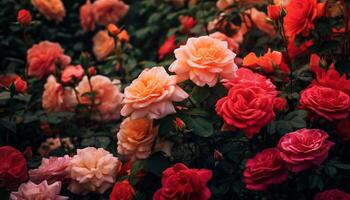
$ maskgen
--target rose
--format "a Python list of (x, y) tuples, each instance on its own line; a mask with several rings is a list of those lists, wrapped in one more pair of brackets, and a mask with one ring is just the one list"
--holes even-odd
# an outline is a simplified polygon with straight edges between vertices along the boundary
[(314, 200), (348, 200), (350, 199), (350, 195), (344, 192), (337, 189), (331, 189), (323, 192), (319, 193), (315, 195)]
[(203, 36), (196, 38), (192, 37), (187, 40), (186, 44), (181, 46), (174, 51), (176, 59), (169, 67), (169, 71), (176, 73), (180, 80), (185, 80), (189, 79), (199, 86), (202, 87), (207, 84), (208, 86), (213, 87), (217, 83), (219, 76), (222, 78), (232, 78), (237, 67), (234, 61), (236, 54), (229, 50), (227, 42), (222, 41), (218, 39), (208, 36)]
[(0, 75), (0, 87), (4, 87), (9, 90), (12, 84), (14, 84), (16, 91), (20, 93), (25, 93), (27, 89), (27, 82), (25, 81), (19, 76), (15, 74), (11, 74), (9, 75)]
[(197, 200), (207, 200), (210, 198), (211, 194), (210, 190), (206, 185), (208, 181), (212, 178), (212, 171), (205, 169), (190, 169), (182, 163), (178, 163), (165, 170), (162, 175), (162, 188), (157, 191), (156, 192), (153, 197), (153, 200), (161, 200), (165, 199), (180, 200), (186, 199)]
[(209, 36), (220, 40), (222, 41), (226, 41), (228, 45), (228, 47), (231, 51), (236, 52), (238, 52), (239, 48), (239, 43), (232, 38), (231, 38), (224, 34), (220, 32), (215, 32), (209, 35)]
[(122, 180), (124, 181), (117, 182), (114, 186), (112, 191), (110, 195), (110, 200), (131, 200), (134, 198), (135, 194), (135, 190), (130, 184), (128, 180)]
[(29, 11), (25, 9), (21, 9), (21, 11), (20, 9), (17, 16), (17, 20), (19, 24), (23, 26), (28, 25), (31, 23), (32, 19), (32, 17)]
[(81, 65), (76, 65), (78, 66), (69, 65), (71, 66), (66, 67), (63, 71), (61, 75), (61, 79), (62, 83), (69, 84), (69, 83), (73, 83), (73, 80), (80, 80), (84, 74), (84, 70)]
[(118, 37), (118, 41), (123, 42), (129, 42), (130, 38), (128, 32), (126, 30), (122, 30), (117, 36)]
[(182, 101), (188, 97), (187, 93), (177, 85), (177, 76), (171, 76), (167, 73), (163, 67), (154, 67), (149, 69), (145, 69), (139, 76), (137, 79), (133, 80), (129, 86), (125, 88), (124, 93), (125, 97), (123, 101), (123, 107), (120, 113), (124, 116), (129, 116), (133, 119), (145, 117), (148, 117), (152, 119), (157, 119), (161, 118), (165, 116), (176, 112), (174, 107), (172, 103), (173, 101), (178, 102)]
[(161, 46), (158, 51), (158, 58), (161, 60), (167, 55), (171, 53), (173, 53), (173, 52), (176, 47), (175, 41), (176, 39), (175, 35), (170, 36), (168, 39), (167, 38)]
[(10, 195), (10, 200), (24, 200), (28, 199), (43, 200), (49, 200), (47, 199), (56, 200), (68, 200), (68, 197), (60, 196), (59, 194), (61, 190), (61, 182), (55, 182), (49, 185), (46, 180), (40, 183), (41, 184), (36, 184), (30, 181), (22, 184), (19, 188), (17, 192), (12, 192)]
[(267, 9), (268, 17), (273, 20), (278, 20), (281, 16), (282, 10), (282, 6), (280, 5), (268, 5)]
[(24, 157), (21, 152), (10, 146), (2, 146), (0, 149), (0, 187), (5, 187), (9, 189), (13, 190), (17, 189), (18, 185), (28, 179), (27, 168), (27, 163)]
[(49, 20), (54, 20), (58, 22), (62, 21), (65, 16), (65, 10), (63, 2), (60, 0), (49, 0), (51, 1), (43, 0), (31, 0), (31, 2), (35, 8), (37, 8), (41, 14), (42, 14)]
[(86, 0), (86, 3), (80, 7), (80, 11), (79, 16), (80, 14), (80, 21), (82, 28), (85, 31), (83, 32), (91, 31), (95, 29), (95, 19), (93, 10), (93, 6), (90, 1), (91, 0)]
[(244, 57), (243, 62), (243, 66), (247, 67), (251, 67), (254, 68), (258, 67), (262, 68), (265, 72), (270, 73), (274, 72), (274, 68), (279, 66), (282, 62), (282, 53), (277, 51), (272, 51), (269, 49), (263, 56), (257, 57), (255, 53), (253, 52), (249, 53), (248, 55)]
[(218, 100), (216, 104), (216, 113), (223, 118), (226, 124), (240, 129), (245, 133), (248, 138), (252, 138), (255, 134), (259, 133), (260, 129), (268, 124), (275, 116), (274, 109), (274, 105), (277, 94), (277, 92), (274, 85), (265, 77), (259, 74), (255, 73), (248, 69), (240, 68), (237, 72), (235, 78), (224, 83), (228, 90), (229, 88), (228, 95)]
[(98, 0), (93, 3), (93, 12), (95, 16), (95, 19), (98, 24), (107, 26), (108, 24), (115, 23), (119, 22), (127, 13), (129, 9), (129, 6), (124, 3), (123, 1), (117, 0)]
[(109, 36), (108, 31), (99, 31), (93, 38), (93, 52), (97, 59), (98, 60), (102, 60), (109, 56), (113, 50), (115, 46), (115, 43), (113, 37)]
[(191, 32), (189, 31), (195, 26), (197, 22), (193, 17), (189, 16), (185, 16), (181, 15), (180, 17), (179, 15), (179, 19), (181, 26), (182, 29), (181, 32), (186, 34)]
[(247, 189), (252, 190), (262, 191), (267, 189), (269, 185), (283, 183), (288, 177), (288, 172), (283, 161), (280, 156), (279, 150), (276, 148), (268, 148), (256, 154), (255, 157), (248, 160), (245, 165), (245, 169), (243, 173), (243, 181), (246, 185)]
[(326, 119), (332, 121), (341, 119), (345, 119), (349, 116), (350, 108), (350, 96), (343, 92), (339, 90), (327, 87), (324, 87), (316, 84), (312, 84), (311, 86), (301, 92), (301, 96), (299, 101), (301, 106), (301, 108), (309, 110)]
[(280, 153), (281, 158), (285, 161), (288, 169), (294, 172), (299, 172), (309, 168), (313, 166), (320, 166), (325, 159), (328, 155), (328, 151), (333, 145), (333, 143), (327, 140), (328, 134), (322, 130), (316, 129), (305, 129), (305, 128), (284, 135), (279, 141), (278, 146)]

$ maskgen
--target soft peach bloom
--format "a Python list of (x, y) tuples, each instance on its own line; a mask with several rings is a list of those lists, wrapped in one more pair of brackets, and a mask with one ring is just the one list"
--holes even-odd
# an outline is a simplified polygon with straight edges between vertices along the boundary
[(45, 110), (50, 112), (54, 111), (58, 112), (59, 111), (65, 111), (72, 110), (77, 103), (75, 95), (72, 89), (70, 88), (63, 88), (61, 84), (57, 82), (55, 77), (53, 75), (49, 76), (45, 85), (44, 86), (44, 90), (42, 98), (42, 105)]
[(30, 178), (31, 181), (38, 184), (43, 181), (45, 180), (50, 184), (51, 184), (57, 181), (64, 181), (67, 177), (67, 170), (66, 170), (69, 165), (71, 159), (72, 158), (67, 155), (63, 156), (65, 157), (56, 157), (42, 158), (42, 160), (41, 164), (37, 169), (29, 170), (29, 174)]
[(212, 37), (208, 36), (203, 36), (196, 38), (192, 38), (194, 37), (188, 39), (186, 45), (183, 45), (179, 48), (174, 51), (176, 59), (169, 67), (169, 71), (175, 72), (180, 79), (185, 80), (189, 79), (197, 85), (201, 87), (207, 84), (212, 87), (216, 84), (219, 78), (232, 78), (237, 67), (234, 61), (236, 54), (231, 51), (228, 47), (228, 43)]
[(152, 146), (155, 138), (157, 135), (157, 128), (153, 126), (152, 120), (146, 118), (134, 119), (126, 118), (121, 124), (119, 132), (117, 133), (118, 143), (118, 153), (124, 155), (132, 160), (139, 159), (146, 159), (150, 155)]
[[(101, 75), (91, 76), (91, 81), (92, 89), (95, 94), (95, 98), (94, 102), (96, 106), (98, 113), (91, 118), (100, 121), (106, 121), (115, 120), (120, 118), (121, 103), (123, 98), (123, 94), (120, 91), (118, 84), (121, 82), (118, 80), (111, 81), (109, 78)], [(91, 96), (85, 94), (91, 92), (89, 81), (87, 76), (85, 76), (76, 88), (79, 94), (79, 99), (81, 104), (86, 105), (92, 105), (92, 101)]]
[(95, 17), (96, 22), (101, 25), (107, 25), (111, 23), (116, 23), (122, 19), (127, 13), (129, 9), (129, 6), (125, 4), (122, 0), (98, 0), (93, 3), (93, 6)]
[(90, 192), (94, 192), (102, 194), (108, 189), (113, 186), (117, 174), (120, 170), (122, 165), (120, 161), (110, 153), (102, 148), (87, 147), (87, 148), (77, 150), (77, 155), (74, 156), (70, 162), (70, 165), (68, 169), (70, 175), (71, 181), (70, 185), (68, 187), (69, 190), (74, 193), (79, 193), (86, 194)]
[(93, 6), (90, 1), (91, 0), (87, 0), (85, 4), (80, 7), (80, 22), (82, 27), (85, 32), (94, 30), (95, 28), (95, 19), (94, 15)]
[(146, 69), (140, 74), (138, 78), (134, 80), (129, 86), (125, 88), (125, 93), (124, 91), (125, 98), (123, 101), (123, 107), (120, 113), (124, 116), (131, 116), (134, 120), (135, 118), (148, 117), (152, 119), (157, 119), (161, 118), (165, 116), (176, 112), (174, 107), (172, 101), (178, 102), (182, 101), (188, 97), (188, 94), (178, 86), (175, 84), (177, 83), (176, 76), (170, 76), (163, 67), (154, 67), (150, 69)]
[(38, 185), (30, 181), (29, 182), (21, 184), (17, 192), (11, 192), (10, 196), (10, 200), (65, 200), (69, 198), (67, 197), (61, 196), (59, 195), (61, 188), (61, 182), (56, 182), (50, 185), (45, 181), (44, 181), (39, 184)]
[(54, 20), (58, 22), (62, 21), (65, 16), (65, 9), (63, 4), (61, 0), (31, 0), (31, 2), (33, 5), (33, 6), (37, 8), (41, 14), (42, 14), (49, 20)]
[(61, 81), (66, 84), (71, 83), (72, 83), (74, 79), (76, 80), (80, 80), (84, 74), (84, 70), (81, 65), (76, 65), (78, 66), (69, 65), (71, 66), (66, 67), (63, 71), (61, 75)]
[(102, 60), (109, 56), (113, 50), (115, 46), (115, 44), (114, 40), (110, 35), (109, 37), (108, 31), (99, 31), (93, 38), (93, 52), (98, 60)]
[(64, 51), (60, 45), (61, 44), (51, 42), (49, 41), (43, 41), (38, 44), (33, 45), (27, 52), (28, 71), (28, 75), (30, 76), (34, 76), (40, 79), (54, 72), (56, 68), (56, 64), (57, 64), (63, 67), (69, 64), (71, 60), (70, 56), (64, 55)]
[(209, 36), (220, 40), (222, 41), (226, 41), (228, 45), (228, 47), (231, 51), (236, 52), (239, 50), (239, 45), (235, 40), (220, 32), (215, 32), (209, 35)]
[(255, 8), (251, 8), (246, 11), (246, 14), (249, 16), (244, 16), (247, 23), (246, 25), (249, 27), (255, 26), (260, 30), (267, 33), (268, 34), (272, 37), (273, 36), (276, 34), (275, 28), (274, 28), (273, 24), (272, 24), (267, 21), (267, 17), (266, 13), (259, 11)]

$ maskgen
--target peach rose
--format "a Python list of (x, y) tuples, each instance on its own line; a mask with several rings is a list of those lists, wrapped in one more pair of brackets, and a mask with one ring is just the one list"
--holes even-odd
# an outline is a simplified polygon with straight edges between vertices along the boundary
[(98, 0), (93, 3), (93, 6), (95, 17), (96, 22), (101, 25), (107, 25), (111, 23), (116, 23), (122, 19), (127, 13), (129, 9), (129, 6), (125, 4), (122, 0)]
[(28, 75), (30, 76), (34, 76), (40, 79), (54, 72), (56, 68), (56, 64), (58, 64), (62, 66), (63, 67), (67, 65), (71, 62), (71, 58), (69, 56), (65, 55), (64, 56), (64, 51), (60, 45), (61, 44), (51, 42), (49, 41), (43, 41), (38, 44), (33, 45), (27, 52), (28, 71)]
[[(123, 98), (123, 94), (121, 93), (119, 88), (117, 84), (121, 81), (117, 80), (112, 81), (107, 77), (101, 75), (91, 76), (91, 83), (93, 92), (95, 92), (95, 104), (98, 112), (99, 113), (91, 117), (94, 119), (100, 121), (106, 121), (115, 120), (120, 118), (121, 103)], [(86, 93), (91, 92), (89, 81), (87, 76), (85, 76), (76, 88), (79, 94), (79, 99), (81, 104), (86, 105), (90, 105), (93, 103), (90, 96), (83, 95)]]
[(108, 32), (106, 31), (99, 31), (93, 38), (93, 52), (99, 61), (104, 59), (110, 55), (113, 50), (115, 46), (115, 43), (113, 38), (109, 36)]
[(209, 35), (209, 36), (220, 40), (222, 41), (226, 41), (228, 45), (228, 47), (231, 51), (236, 52), (238, 52), (239, 48), (239, 43), (233, 39), (224, 34), (220, 32), (215, 32)]
[(94, 15), (93, 6), (90, 1), (91, 0), (87, 0), (85, 4), (80, 7), (80, 22), (82, 27), (84, 31), (84, 32), (91, 31), (95, 29), (95, 19)]
[(186, 45), (182, 45), (174, 51), (176, 59), (169, 67), (169, 71), (176, 73), (181, 80), (185, 80), (189, 79), (197, 85), (201, 87), (206, 84), (212, 87), (217, 83), (219, 76), (222, 78), (232, 78), (237, 68), (236, 64), (234, 63), (235, 53), (228, 49), (228, 43), (212, 37), (208, 36), (202, 36), (197, 38), (189, 38), (186, 43)]
[(124, 155), (132, 160), (139, 159), (146, 159), (150, 155), (152, 146), (155, 138), (157, 135), (157, 128), (153, 127), (152, 120), (146, 118), (134, 119), (126, 118), (121, 124), (119, 132), (117, 133), (118, 143), (118, 153)]
[(249, 16), (243, 16), (247, 19), (244, 20), (248, 23), (246, 24), (248, 27), (252, 27), (254, 25), (260, 30), (266, 33), (272, 37), (273, 36), (276, 34), (275, 28), (274, 28), (273, 24), (272, 24), (267, 21), (267, 17), (266, 13), (259, 11), (255, 8), (251, 8), (246, 11), (246, 14)]
[(72, 89), (68, 88), (63, 88), (61, 84), (57, 82), (55, 77), (53, 75), (49, 76), (45, 85), (44, 86), (44, 90), (42, 98), (42, 105), (45, 110), (50, 112), (54, 111), (58, 112), (59, 111), (63, 111), (72, 110), (77, 103), (75, 95)]
[(41, 14), (42, 14), (49, 20), (54, 20), (58, 22), (62, 21), (65, 16), (65, 9), (63, 4), (61, 0), (31, 0), (31, 2), (33, 5), (33, 6), (37, 8)]
[(66, 169), (68, 168), (71, 158), (67, 155), (63, 156), (65, 157), (56, 157), (42, 158), (42, 160), (41, 164), (37, 169), (29, 170), (29, 172), (30, 180), (34, 182), (35, 183), (39, 183), (45, 180), (50, 184), (51, 184), (57, 181), (64, 181), (67, 177), (67, 173)]
[(66, 84), (72, 83), (73, 80), (80, 80), (84, 74), (84, 70), (81, 65), (76, 65), (78, 66), (69, 65), (71, 66), (66, 67), (63, 71), (61, 75), (61, 81)]
[(157, 119), (161, 118), (165, 116), (176, 112), (174, 107), (172, 101), (178, 102), (182, 101), (188, 97), (188, 94), (178, 86), (175, 84), (177, 83), (176, 76), (169, 76), (163, 67), (154, 67), (150, 69), (146, 69), (140, 74), (138, 78), (134, 80), (128, 87), (126, 87), (124, 92), (125, 98), (123, 101), (123, 107), (120, 113), (124, 116), (128, 116), (130, 115), (132, 119), (144, 117), (148, 117), (152, 119)]
[(67, 200), (68, 198), (69, 197), (60, 196), (59, 194), (61, 190), (61, 182), (56, 182), (50, 185), (45, 181), (44, 181), (39, 184), (38, 185), (30, 181), (29, 182), (21, 184), (17, 192), (11, 192), (10, 196), (10, 200), (30, 200), (28, 199), (35, 200), (49, 200), (47, 199), (54, 200)]
[(77, 155), (74, 156), (70, 162), (70, 165), (68, 169), (71, 180), (72, 179), (70, 184), (68, 187), (69, 190), (74, 193), (79, 193), (86, 194), (90, 192), (94, 192), (102, 194), (108, 189), (112, 187), (115, 181), (115, 177), (120, 170), (122, 165), (120, 161), (110, 153), (102, 148), (87, 147), (87, 148), (77, 150)]

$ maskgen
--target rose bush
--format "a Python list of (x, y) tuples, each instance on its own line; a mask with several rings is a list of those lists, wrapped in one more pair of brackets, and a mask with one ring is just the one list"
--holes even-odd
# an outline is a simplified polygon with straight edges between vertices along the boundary
[(0, 199), (73, 199), (92, 200), (99, 199), (138, 200), (199, 199), (267, 199), (272, 200), (349, 199), (350, 191), (350, 53), (350, 2), (341, 0), (276, 0), (272, 1), (254, 0), (138, 0), (40, 0), (22, 1), (2, 0), (0, 16), (0, 67)]

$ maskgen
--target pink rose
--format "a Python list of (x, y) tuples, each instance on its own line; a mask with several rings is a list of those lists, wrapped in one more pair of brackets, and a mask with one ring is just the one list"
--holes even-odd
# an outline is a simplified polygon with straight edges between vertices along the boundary
[(281, 158), (286, 162), (287, 168), (294, 172), (299, 172), (309, 168), (314, 165), (319, 167), (326, 158), (328, 154), (329, 149), (333, 146), (333, 143), (327, 140), (328, 134), (322, 130), (316, 129), (306, 129), (304, 128), (287, 134), (282, 137), (278, 143), (278, 147), (281, 153), (280, 154)]
[(243, 173), (243, 181), (246, 185), (247, 189), (252, 190), (262, 191), (267, 189), (270, 185), (274, 184), (278, 184), (283, 182), (287, 180), (288, 176), (288, 172), (283, 161), (280, 156), (279, 150), (276, 148), (268, 148), (256, 154), (255, 157), (248, 160), (245, 165), (245, 169)]
[(72, 59), (68, 56), (64, 55), (64, 51), (58, 43), (55, 43), (47, 41), (43, 41), (38, 44), (33, 45), (27, 52), (28, 71), (28, 75), (30, 76), (34, 76), (40, 79), (54, 72), (56, 68), (56, 64), (61, 66), (63, 67), (69, 64), (71, 60)]
[(98, 113), (92, 116), (93, 119), (100, 121), (107, 121), (119, 119), (120, 117), (121, 104), (123, 99), (123, 95), (120, 91), (119, 85), (121, 81), (117, 80), (111, 81), (109, 78), (101, 75), (96, 75), (91, 77), (91, 83), (93, 92), (95, 92), (95, 99), (93, 103), (91, 96), (85, 94), (91, 92), (90, 84), (86, 75), (81, 81), (76, 88), (79, 94), (79, 99), (81, 104), (86, 105), (92, 105), (94, 102)]
[(137, 79), (133, 80), (129, 86), (125, 88), (124, 93), (125, 97), (123, 101), (123, 107), (120, 113), (124, 116), (130, 116), (132, 119), (146, 117), (146, 116), (152, 119), (157, 119), (161, 118), (165, 116), (176, 112), (174, 107), (172, 103), (173, 101), (178, 102), (182, 101), (188, 97), (188, 94), (177, 85), (177, 81), (176, 76), (171, 76), (167, 73), (163, 67), (154, 67), (149, 69), (145, 69), (139, 76)]
[(65, 157), (56, 157), (42, 158), (42, 160), (41, 164), (37, 169), (29, 170), (29, 174), (30, 178), (31, 181), (38, 184), (45, 180), (50, 184), (51, 184), (58, 181), (63, 182), (67, 177), (67, 172), (66, 170), (70, 162), (71, 158), (67, 155), (63, 156)]
[(228, 47), (228, 43), (212, 37), (208, 36), (202, 36), (197, 38), (192, 37), (187, 40), (186, 44), (181, 46), (174, 51), (176, 59), (169, 67), (169, 71), (176, 73), (180, 80), (185, 80), (189, 79), (202, 88), (206, 84), (212, 87), (217, 83), (219, 77), (224, 78), (232, 78), (237, 67), (234, 61), (236, 54), (231, 51)]
[(66, 84), (73, 83), (73, 80), (79, 80), (83, 77), (84, 73), (84, 70), (81, 65), (76, 65), (78, 66), (69, 65), (71, 66), (66, 67), (63, 71), (61, 75), (61, 81)]
[(127, 13), (129, 9), (129, 6), (125, 4), (122, 0), (96, 0), (93, 4), (93, 10), (95, 15), (95, 19), (97, 23), (101, 25), (105, 25), (105, 26), (111, 23), (113, 24), (119, 22)]
[(91, 0), (87, 0), (85, 4), (80, 7), (80, 21), (82, 28), (85, 31), (83, 32), (91, 31), (95, 29), (95, 19), (93, 10), (93, 6), (90, 1)]
[(67, 197), (61, 196), (59, 195), (61, 188), (61, 184), (60, 182), (56, 182), (50, 185), (45, 181), (44, 181), (39, 184), (38, 185), (30, 181), (22, 184), (19, 188), (17, 192), (12, 192), (10, 195), (10, 200), (49, 200), (47, 199), (54, 200), (66, 200), (69, 198)]

